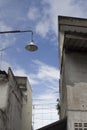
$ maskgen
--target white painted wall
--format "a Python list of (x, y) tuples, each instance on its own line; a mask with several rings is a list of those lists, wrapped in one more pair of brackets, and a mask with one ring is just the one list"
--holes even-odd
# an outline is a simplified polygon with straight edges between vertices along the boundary
[(32, 128), (32, 91), (29, 83), (27, 79), (26, 81), (26, 84), (27, 90), (23, 91), (23, 96), (24, 94), (23, 101), (22, 114), (22, 130), (31, 130)]

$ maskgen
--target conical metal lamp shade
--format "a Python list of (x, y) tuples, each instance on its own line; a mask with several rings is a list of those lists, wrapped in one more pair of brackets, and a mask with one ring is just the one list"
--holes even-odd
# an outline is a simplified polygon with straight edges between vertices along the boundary
[(25, 47), (26, 50), (31, 51), (36, 51), (38, 48), (34, 43), (33, 41), (31, 42), (27, 45)]

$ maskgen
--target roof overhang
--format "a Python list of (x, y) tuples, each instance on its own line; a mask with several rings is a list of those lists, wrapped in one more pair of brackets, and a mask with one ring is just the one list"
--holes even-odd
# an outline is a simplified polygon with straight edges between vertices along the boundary
[(63, 49), (77, 51), (87, 51), (87, 19), (81, 18), (72, 17), (62, 16), (58, 16), (58, 21), (59, 41), (60, 59), (62, 58), (63, 50)]
[(63, 48), (66, 50), (81, 51), (87, 51), (87, 33), (83, 33), (71, 32), (65, 32), (64, 37), (64, 39)]

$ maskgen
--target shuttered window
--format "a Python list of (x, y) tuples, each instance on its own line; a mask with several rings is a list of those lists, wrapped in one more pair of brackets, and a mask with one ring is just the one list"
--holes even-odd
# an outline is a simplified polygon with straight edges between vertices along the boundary
[(74, 123), (74, 130), (87, 130), (87, 123)]

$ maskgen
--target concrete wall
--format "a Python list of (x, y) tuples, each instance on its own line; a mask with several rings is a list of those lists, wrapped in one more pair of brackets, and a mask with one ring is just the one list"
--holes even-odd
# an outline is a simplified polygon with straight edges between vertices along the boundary
[[(60, 73), (61, 77), (60, 82), (60, 98), (61, 102), (60, 100), (61, 110), (61, 118), (62, 118), (66, 115), (67, 103), (67, 87), (65, 86), (70, 85), (73, 87), (75, 84), (76, 83), (87, 83), (87, 53), (82, 52), (70, 51), (66, 51), (64, 47), (65, 32), (69, 31), (68, 32), (69, 34), (69, 32), (86, 33), (87, 31), (87, 19), (74, 18), (70, 17), (59, 16), (58, 18), (59, 28), (59, 40), (60, 56)], [(78, 42), (77, 44), (79, 44)]]
[(7, 125), (6, 124), (5, 119), (6, 121), (6, 115), (2, 112), (4, 111), (0, 110), (0, 130), (6, 130)]
[[(60, 82), (61, 80), (60, 90), (61, 110), (61, 112), (60, 117), (62, 118), (66, 116), (68, 114), (66, 113), (68, 109), (76, 109), (77, 107), (77, 110), (82, 110), (83, 108), (83, 106), (85, 106), (85, 110), (87, 110), (87, 95), (86, 97), (87, 91), (87, 53), (79, 52), (66, 52), (68, 53), (64, 53), (63, 58), (62, 66), (61, 77)], [(75, 106), (76, 105), (78, 106)]]
[(73, 110), (80, 111), (87, 111), (87, 84), (82, 82), (83, 83), (79, 82), (81, 83), (77, 83), (72, 87), (68, 85), (67, 86), (67, 108), (68, 110), (72, 110), (73, 112)]
[(0, 81), (1, 79), (0, 84), (0, 116), (1, 114), (0, 119), (0, 130), (17, 130), (21, 129), (21, 115), (22, 111), (21, 113), (22, 109), (22, 97), (21, 92), (17, 85), (16, 81), (11, 71), (9, 69), (8, 77), (1, 78), (2, 76), (1, 74), (0, 77)]
[(65, 64), (64, 62), (65, 66), (65, 70), (66, 80), (66, 84), (70, 84), (73, 85), (75, 83), (83, 82), (87, 83), (87, 53), (85, 52), (69, 52), (65, 54)]
[(27, 91), (24, 91), (23, 94), (24, 95), (23, 102), (22, 115), (22, 130), (31, 130), (32, 128), (32, 95), (31, 88), (30, 88), (28, 80), (27, 81)]
[[(67, 118), (68, 116), (67, 121), (67, 130), (75, 130), (75, 128), (83, 130), (86, 130), (87, 129), (87, 111), (68, 111), (67, 114)], [(76, 123), (76, 128), (75, 126)], [(85, 123), (86, 125), (84, 125)], [(84, 126), (85, 126), (85, 127), (84, 128)]]
[(67, 105), (67, 96), (66, 83), (66, 77), (65, 64), (65, 52), (63, 55), (62, 66), (63, 66), (61, 70), (60, 77), (60, 83), (59, 87), (60, 97), (60, 119), (64, 118), (66, 115), (66, 111), (67, 107), (66, 109)]
[(87, 33), (87, 19), (76, 18), (72, 17), (68, 17), (64, 16), (66, 17), (62, 16), (59, 16), (58, 19), (58, 23), (59, 27), (58, 25), (59, 39), (58, 37), (59, 41), (59, 47), (60, 61), (60, 66), (61, 64), (62, 57), (63, 51), (64, 37), (64, 35), (66, 31), (71, 32), (86, 33)]
[(6, 110), (6, 112), (8, 115), (7, 114), (8, 120), (8, 124), (7, 122), (8, 126), (8, 130), (11, 129), (17, 130), (21, 129), (21, 125), (22, 111), (22, 94), (20, 89), (14, 76), (11, 70), (9, 68), (8, 75), (9, 79), (9, 83), (8, 86), (9, 84), (9, 89), (8, 102), (8, 106)]
[(28, 81), (27, 77), (15, 77), (12, 72), (10, 68), (7, 75), (9, 76), (2, 78), (4, 76), (0, 75), (0, 130), (31, 130), (32, 128), (32, 93), (29, 82)]
[[(67, 85), (67, 106), (66, 113), (68, 114), (66, 114), (68, 118), (66, 119), (68, 119), (67, 124), (68, 122), (67, 127), (68, 125), (68, 130), (74, 130), (75, 128), (74, 124), (75, 125), (76, 123), (79, 128), (79, 123), (82, 124), (83, 130), (84, 128), (84, 124), (87, 124), (87, 87), (87, 83), (82, 82), (82, 84), (80, 81), (79, 83), (75, 83), (74, 86)], [(85, 129), (87, 129), (87, 125), (86, 125)]]
[(8, 101), (8, 93), (9, 89), (8, 82), (4, 82), (0, 81), (0, 109), (2, 109), (4, 111), (6, 109)]
[[(61, 74), (60, 83), (60, 118), (65, 118), (63, 117), (67, 116), (67, 129), (70, 130), (80, 130), (84, 129), (87, 130), (87, 49), (86, 51), (87, 44), (86, 46), (87, 41), (85, 39), (87, 36), (87, 19), (83, 19), (68, 17), (61, 17), (60, 15), (59, 20), (59, 39), (60, 57), (60, 76)], [(77, 42), (75, 38), (73, 35), (70, 37), (66, 38), (65, 34), (68, 32), (68, 34), (73, 34), (79, 36)], [(82, 52), (80, 49), (83, 48), (85, 49)], [(67, 48), (68, 44), (69, 45), (71, 44), (68, 49)], [(76, 47), (77, 47), (81, 48), (78, 50)], [(80, 36), (81, 33), (83, 37)], [(66, 44), (66, 47), (63, 45)], [(85, 35), (86, 37), (83, 36)], [(81, 37), (82, 39), (80, 40)], [(74, 45), (74, 47), (72, 46)], [(69, 40), (66, 40), (67, 39)], [(73, 47), (73, 50), (72, 48)]]
[(18, 85), (21, 90), (23, 95), (22, 98), (22, 104), (23, 102), (22, 109), (22, 126), (21, 130), (31, 130), (32, 128), (32, 92), (30, 84), (27, 78), (28, 77), (17, 77), (16, 75), (16, 78)]

